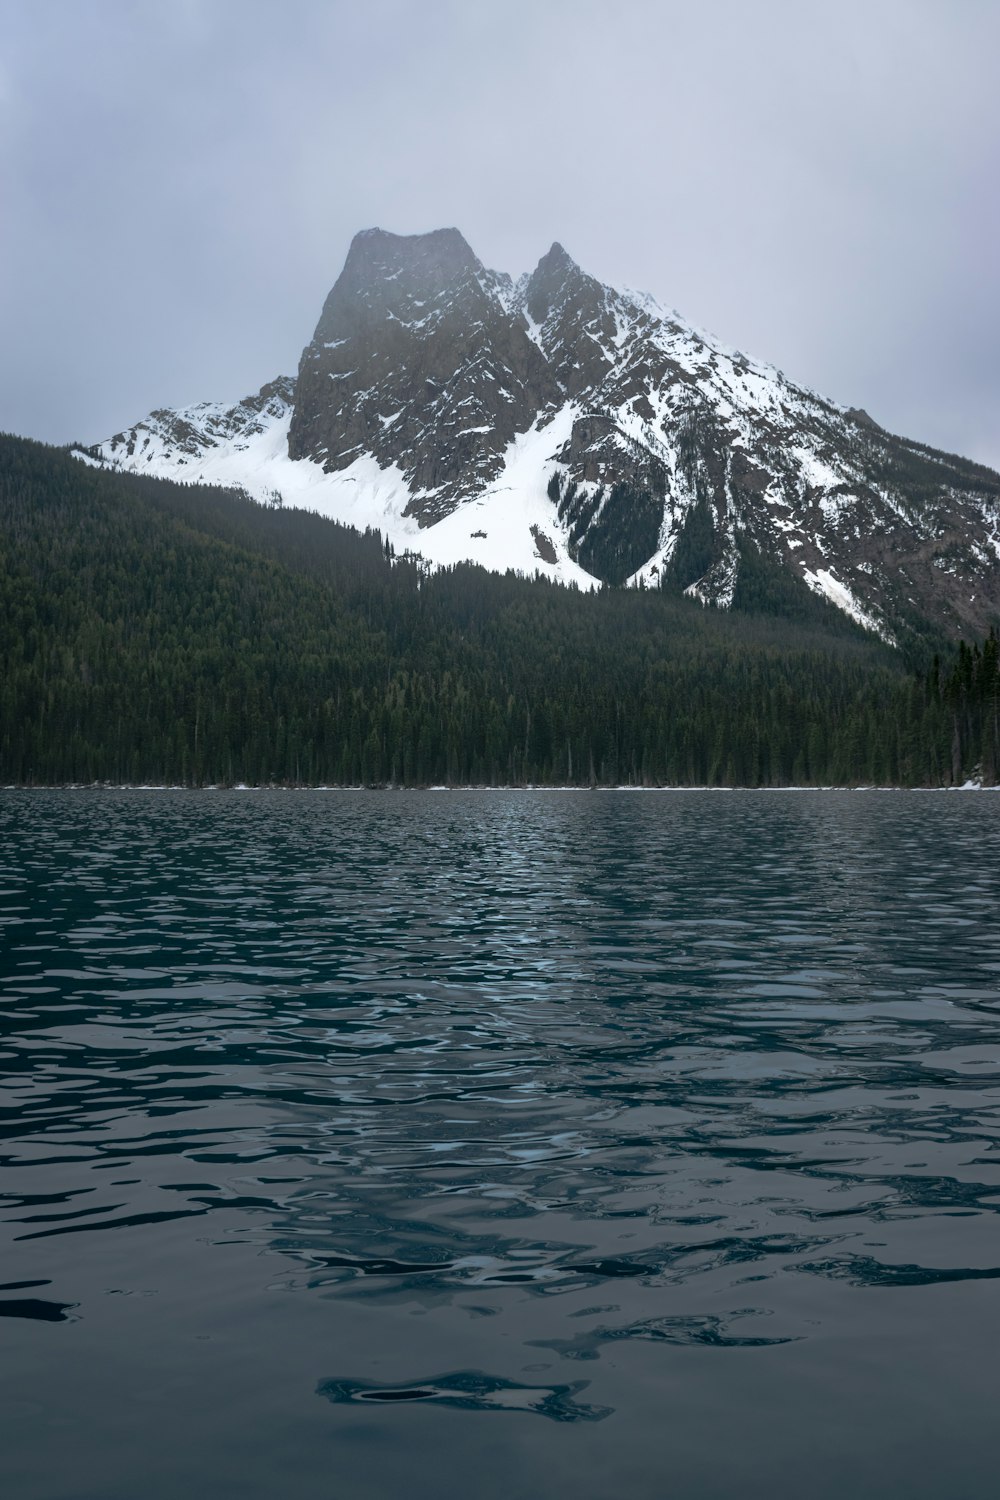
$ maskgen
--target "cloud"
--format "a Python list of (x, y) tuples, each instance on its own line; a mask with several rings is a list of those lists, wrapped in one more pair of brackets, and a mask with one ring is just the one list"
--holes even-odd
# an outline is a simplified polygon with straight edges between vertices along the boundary
[(770, 0), (690, 6), (651, 0), (460, 3), (372, 0), (364, 6), (320, 0), (186, 0), (168, 5), (50, 0), (45, 5), (4, 7), (8, 88), (0, 90), (5, 217), (0, 321), (6, 357), (0, 390), (1, 425), (57, 440), (102, 437), (155, 405), (234, 396), (295, 365), (355, 230), (373, 223), (404, 232), (457, 223), (485, 262), (517, 273), (559, 238), (590, 271), (614, 283), (644, 286), (714, 332), (898, 430), (1000, 465), (995, 359), (1000, 320), (994, 265), (1000, 106), (993, 79), (1000, 11), (973, 0), (954, 13), (923, 0), (845, 0), (836, 9)]

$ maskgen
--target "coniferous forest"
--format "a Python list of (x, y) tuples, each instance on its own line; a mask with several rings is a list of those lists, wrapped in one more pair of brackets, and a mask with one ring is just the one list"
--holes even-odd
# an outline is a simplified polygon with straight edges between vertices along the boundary
[(309, 513), (261, 506), (236, 493), (95, 471), (58, 449), (7, 436), (0, 443), (0, 782), (7, 784), (109, 783), (424, 785), (943, 785), (977, 776), (995, 783), (1000, 762), (1000, 680), (997, 637), (955, 648), (914, 636), (910, 651), (891, 649), (863, 632), (771, 560), (747, 553), (732, 611), (709, 610), (684, 596), (679, 576), (655, 592), (611, 587), (592, 594), (465, 565), (431, 574), (414, 560), (393, 557), (377, 533), (360, 534)]

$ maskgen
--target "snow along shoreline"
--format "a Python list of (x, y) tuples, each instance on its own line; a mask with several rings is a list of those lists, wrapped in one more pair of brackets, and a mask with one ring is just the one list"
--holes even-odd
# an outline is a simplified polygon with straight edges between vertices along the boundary
[(714, 786), (702, 785), (669, 785), (652, 787), (626, 784), (599, 784), (592, 786), (523, 784), (491, 785), (450, 785), (442, 784), (413, 786), (398, 784), (368, 786), (357, 784), (286, 785), (280, 783), (219, 785), (145, 784), (99, 782), (44, 785), (6, 784), (0, 790), (11, 792), (40, 793), (74, 791), (97, 792), (262, 793), (362, 793), (366, 794), (401, 793), (499, 794), (604, 793), (686, 794), (693, 793), (775, 794), (788, 793), (901, 793), (934, 794), (956, 792), (1000, 792), (1000, 785), (987, 785), (971, 780), (959, 785), (915, 786), (865, 784), (851, 785)]

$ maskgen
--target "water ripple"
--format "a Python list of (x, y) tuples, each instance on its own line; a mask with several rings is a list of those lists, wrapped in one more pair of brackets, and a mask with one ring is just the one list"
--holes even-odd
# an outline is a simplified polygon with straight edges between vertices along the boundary
[[(241, 1298), (226, 1316), (291, 1364), (310, 1343), (294, 1309), (306, 1308), (342, 1351), (335, 1364), (319, 1344), (296, 1389), (391, 1422), (415, 1405), (446, 1413), (502, 1410), (576, 1423), (642, 1406), (630, 1369), (672, 1371), (675, 1361), (799, 1360), (801, 1351), (856, 1325), (859, 1339), (895, 1339), (900, 1298), (919, 1322), (944, 1297), (986, 1296), (995, 1277), (1000, 1171), (1000, 866), (1000, 799), (906, 794), (577, 795), (124, 793), (7, 794), (0, 806), (0, 1231), (6, 1275), (0, 1317), (98, 1341), (131, 1307), (129, 1329), (215, 1328), (192, 1289)], [(559, 1364), (594, 1359), (600, 1404), (584, 1405)], [(524, 1379), (543, 1351), (556, 1375)], [(431, 1325), (442, 1358), (422, 1354)], [(427, 1365), (459, 1372), (414, 1380)]]

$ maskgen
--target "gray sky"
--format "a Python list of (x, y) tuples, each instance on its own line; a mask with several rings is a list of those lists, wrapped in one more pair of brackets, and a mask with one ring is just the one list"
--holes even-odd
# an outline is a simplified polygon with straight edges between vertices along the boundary
[(157, 406), (236, 397), (295, 367), (356, 230), (376, 224), (403, 234), (457, 224), (485, 264), (516, 274), (532, 267), (554, 238), (601, 280), (649, 290), (694, 322), (837, 400), (867, 408), (886, 427), (1000, 467), (1000, 3), (980, 0), (445, 0), (0, 0), (0, 428), (59, 442), (103, 438)]

